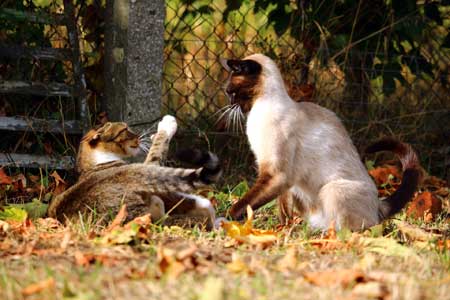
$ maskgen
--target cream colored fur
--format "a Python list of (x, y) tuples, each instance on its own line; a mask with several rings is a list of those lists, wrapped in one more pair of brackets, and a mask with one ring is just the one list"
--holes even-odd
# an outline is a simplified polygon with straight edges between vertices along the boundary
[(294, 205), (304, 210), (311, 225), (316, 228), (325, 229), (334, 221), (339, 229), (344, 226), (356, 230), (376, 224), (380, 221), (378, 214), (380, 202), (377, 196), (377, 189), (361, 161), (359, 156), (343, 125), (334, 113), (313, 103), (293, 101), (287, 94), (281, 75), (275, 63), (267, 57), (260, 54), (256, 54), (245, 58), (254, 60), (262, 65), (262, 91), (248, 114), (246, 129), (251, 148), (256, 157), (257, 164), (266, 166), (275, 177), (278, 185), (288, 187), (298, 199)]

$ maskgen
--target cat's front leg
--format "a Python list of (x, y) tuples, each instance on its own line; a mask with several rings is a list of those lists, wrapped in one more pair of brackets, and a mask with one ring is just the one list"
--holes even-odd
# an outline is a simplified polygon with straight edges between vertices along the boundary
[(234, 219), (241, 219), (246, 210), (247, 205), (250, 205), (253, 210), (254, 210), (266, 204), (279, 196), (289, 188), (287, 177), (284, 173), (277, 173), (266, 171), (265, 168), (260, 168), (260, 173), (255, 183), (249, 191), (236, 203), (230, 208), (230, 216)]
[(166, 115), (158, 124), (157, 134), (151, 136), (152, 145), (146, 158), (144, 164), (150, 164), (157, 165), (161, 164), (167, 154), (170, 142), (177, 129), (176, 119), (170, 115)]

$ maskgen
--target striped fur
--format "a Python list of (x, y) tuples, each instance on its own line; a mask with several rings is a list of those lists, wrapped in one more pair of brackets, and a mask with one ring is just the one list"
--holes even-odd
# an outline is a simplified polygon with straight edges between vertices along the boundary
[[(190, 161), (200, 163), (203, 167), (195, 169), (175, 168), (160, 166), (160, 162), (166, 154), (170, 140), (175, 132), (174, 125), (167, 122), (167, 115), (161, 123), (166, 123), (170, 128), (166, 126), (159, 126), (158, 131), (153, 138), (153, 143), (144, 163), (126, 164), (119, 156), (114, 160), (94, 165), (90, 168), (85, 162), (89, 161), (91, 165), (95, 162), (95, 158), (79, 156), (84, 165), (78, 169), (83, 170), (78, 182), (62, 194), (53, 199), (49, 206), (48, 215), (62, 220), (66, 218), (78, 220), (79, 212), (94, 210), (101, 215), (114, 215), (124, 202), (127, 206), (129, 219), (147, 213), (151, 213), (154, 220), (160, 218), (168, 211), (176, 206), (176, 213), (179, 214), (204, 216), (208, 221), (208, 226), (212, 227), (215, 223), (214, 209), (208, 200), (195, 195), (186, 196), (216, 179), (220, 173), (220, 165), (216, 156), (212, 153), (196, 150), (195, 155), (201, 155), (203, 161), (197, 161), (195, 157)], [(90, 147), (89, 138), (85, 138), (83, 147)], [(84, 155), (96, 153), (94, 151), (83, 151)], [(112, 158), (115, 153), (106, 153)], [(104, 146), (103, 148), (113, 149)]]

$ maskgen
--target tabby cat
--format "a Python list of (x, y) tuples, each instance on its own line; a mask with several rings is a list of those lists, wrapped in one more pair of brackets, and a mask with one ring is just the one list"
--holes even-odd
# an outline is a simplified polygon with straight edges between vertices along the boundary
[(394, 194), (381, 202), (378, 198), (377, 189), (360, 159), (358, 153), (341, 121), (332, 111), (310, 102), (295, 102), (289, 97), (280, 73), (275, 63), (268, 57), (261, 54), (255, 54), (240, 60), (221, 60), (223, 66), (229, 73), (226, 85), (226, 91), (231, 103), (231, 109), (240, 111), (231, 115), (247, 114), (246, 133), (258, 167), (258, 177), (252, 188), (236, 203), (230, 208), (230, 215), (234, 218), (241, 218), (248, 204), (255, 210), (277, 197), (281, 223), (292, 217), (294, 208), (307, 219), (312, 227), (326, 229), (334, 222), (337, 228), (345, 227), (356, 230), (372, 226), (400, 211), (412, 197), (417, 187), (421, 175), (419, 162), (416, 154), (410, 146), (392, 139), (385, 139), (369, 148), (369, 152), (387, 150), (395, 152), (400, 158), (404, 171), (402, 184)]
[(117, 213), (122, 203), (127, 204), (128, 220), (150, 212), (153, 221), (161, 219), (169, 210), (174, 214), (202, 216), (207, 218), (209, 227), (215, 226), (215, 211), (209, 200), (197, 195), (189, 194), (197, 189), (213, 182), (219, 178), (221, 171), (218, 158), (213, 153), (196, 150), (186, 150), (182, 153), (183, 159), (187, 159), (196, 164), (202, 164), (203, 168), (195, 169), (188, 169), (164, 167), (159, 165), (167, 151), (170, 140), (176, 131), (177, 125), (174, 117), (166, 115), (158, 125), (157, 133), (152, 137), (152, 145), (144, 162), (128, 164), (122, 159), (139, 154), (146, 145), (142, 138), (136, 134), (124, 123), (114, 123), (108, 122), (99, 128), (90, 130), (81, 140), (76, 162), (76, 169), (80, 174), (78, 181), (75, 185), (53, 199), (48, 210), (48, 215), (63, 221), (67, 218), (72, 220), (79, 218), (79, 214), (92, 210), (101, 216), (112, 217)]

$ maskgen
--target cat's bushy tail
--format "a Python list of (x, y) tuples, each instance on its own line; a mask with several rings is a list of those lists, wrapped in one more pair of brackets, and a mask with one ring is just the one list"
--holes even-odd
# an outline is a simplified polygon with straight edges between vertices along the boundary
[(210, 184), (217, 181), (220, 177), (222, 172), (220, 161), (214, 153), (197, 149), (188, 148), (181, 150), (176, 153), (176, 157), (181, 161), (189, 163), (198, 166), (202, 166), (198, 175), (201, 181), (206, 184)]
[(398, 189), (391, 195), (383, 201), (379, 212), (381, 219), (386, 219), (400, 212), (412, 198), (418, 186), (421, 179), (422, 173), (419, 160), (417, 154), (409, 144), (404, 143), (392, 138), (383, 138), (366, 148), (365, 153), (373, 153), (381, 151), (389, 151), (395, 153), (399, 158), (401, 162), (403, 171), (403, 179)]

